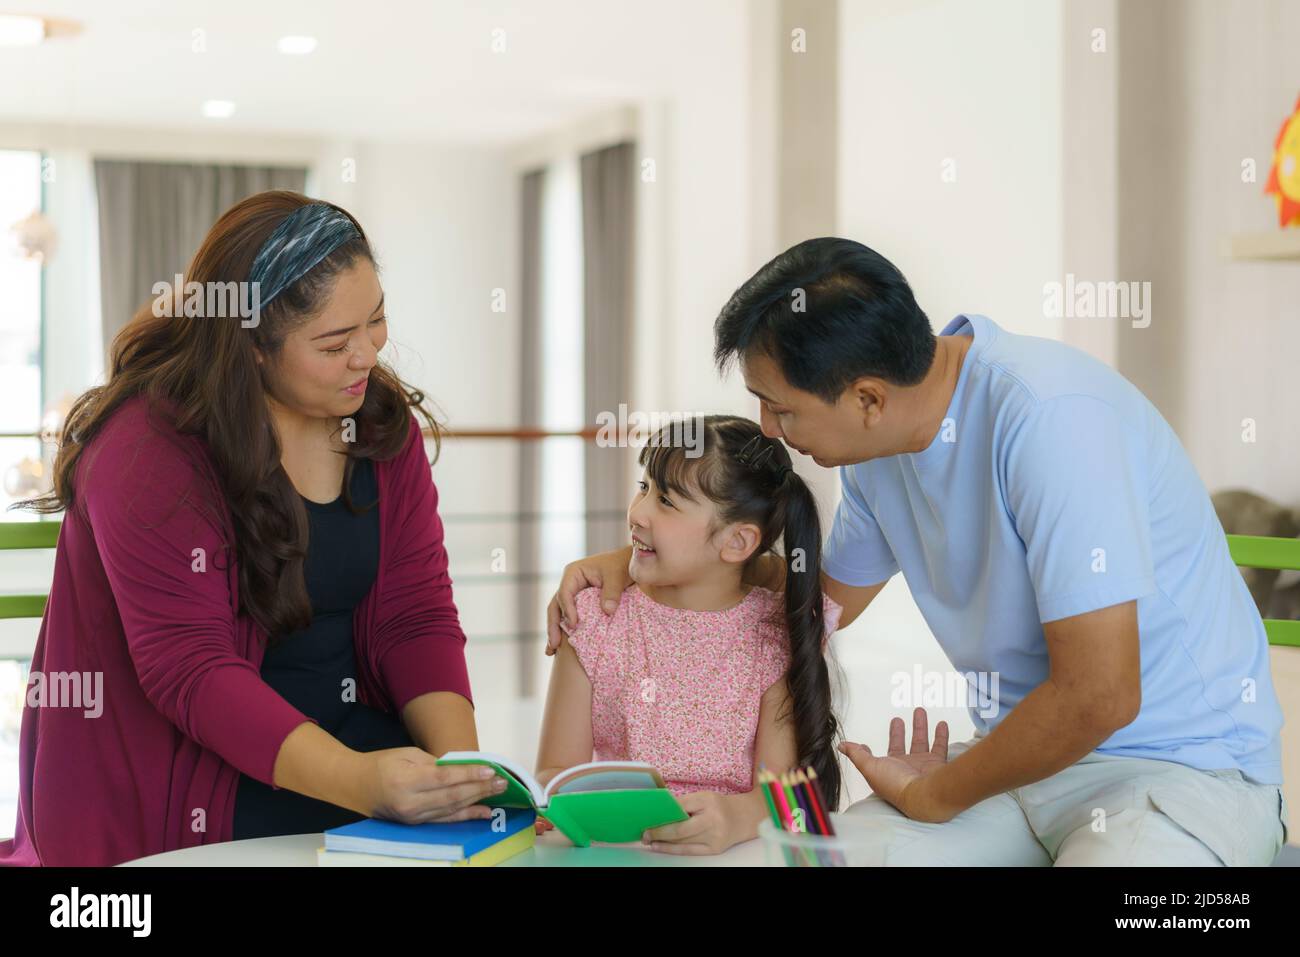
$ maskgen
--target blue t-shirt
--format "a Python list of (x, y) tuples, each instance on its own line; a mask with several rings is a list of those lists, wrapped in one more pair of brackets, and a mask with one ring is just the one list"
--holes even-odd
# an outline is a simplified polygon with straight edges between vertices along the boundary
[(976, 727), (987, 732), (1050, 674), (1042, 623), (1137, 599), (1140, 634), (1142, 699), (1139, 716), (1097, 748), (1109, 754), (1173, 761), (1202, 769), (1236, 769), (1258, 782), (1281, 785), (1280, 707), (1270, 677), (1267, 640), (1260, 615), (1231, 556), (1209, 496), (1174, 432), (1140, 391), (1107, 365), (1061, 342), (1008, 333), (983, 315), (960, 315), (941, 333), (974, 335), (943, 424), (928, 448), (839, 468), (843, 494), (822, 561), (827, 576), (851, 586), (884, 582), (900, 569), (927, 623), (956, 669), (998, 693), (994, 707), (970, 707)]

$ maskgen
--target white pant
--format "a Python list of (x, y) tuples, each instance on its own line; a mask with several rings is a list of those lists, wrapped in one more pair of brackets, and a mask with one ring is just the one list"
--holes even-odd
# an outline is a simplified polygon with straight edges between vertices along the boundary
[[(1094, 866), (1261, 866), (1270, 864), (1287, 838), (1289, 823), (1287, 805), (1280, 787), (1252, 782), (1235, 769), (1204, 771), (1173, 762), (1092, 753), (1047, 779), (988, 798), (942, 824), (912, 821), (875, 794), (849, 807), (846, 813), (877, 820), (887, 866)], [(978, 737), (949, 747), (950, 759), (976, 744)]]

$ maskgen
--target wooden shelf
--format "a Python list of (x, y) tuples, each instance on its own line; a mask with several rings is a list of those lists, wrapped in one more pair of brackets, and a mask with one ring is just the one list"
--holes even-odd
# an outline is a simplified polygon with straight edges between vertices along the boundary
[(1236, 234), (1229, 237), (1228, 254), (1231, 259), (1245, 261), (1300, 261), (1300, 228), (1288, 228), (1262, 233)]

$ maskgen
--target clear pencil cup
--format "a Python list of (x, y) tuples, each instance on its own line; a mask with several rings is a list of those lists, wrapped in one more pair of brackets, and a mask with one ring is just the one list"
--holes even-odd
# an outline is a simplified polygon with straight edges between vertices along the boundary
[(796, 867), (885, 866), (885, 851), (878, 834), (873, 831), (870, 820), (841, 814), (830, 814), (835, 833), (834, 837), (786, 831), (778, 828), (768, 818), (760, 822), (758, 832), (763, 844), (766, 865)]

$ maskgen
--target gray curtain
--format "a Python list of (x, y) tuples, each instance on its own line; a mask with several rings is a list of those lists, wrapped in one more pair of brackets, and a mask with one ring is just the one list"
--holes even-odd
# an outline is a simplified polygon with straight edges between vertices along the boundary
[(98, 203), (103, 337), (106, 352), (114, 336), (151, 297), (154, 284), (184, 272), (211, 226), (227, 208), (249, 195), (269, 189), (286, 189), (302, 192), (306, 185), (307, 168), (96, 160), (94, 164)]
[[(517, 545), (514, 566), (518, 581), (517, 612), (519, 695), (526, 698), (533, 694), (539, 649), (536, 637), (539, 626), (538, 610), (542, 607), (540, 571), (541, 442), (525, 440), (519, 442)], [(523, 176), (521, 194), (521, 258), (519, 407), (517, 424), (521, 430), (541, 427), (541, 315), (540, 292), (541, 251), (541, 208), (544, 171), (539, 170)]]
[[(636, 174), (634, 144), (623, 143), (583, 155), (580, 159), (584, 257), (584, 427), (595, 427), (597, 414), (604, 411), (617, 415), (619, 404), (628, 402), (633, 305), (633, 251)], [(591, 442), (585, 446), (586, 526), (588, 554), (621, 547), (629, 541), (623, 518), (629, 498), (630, 454), (625, 448), (598, 446)]]

